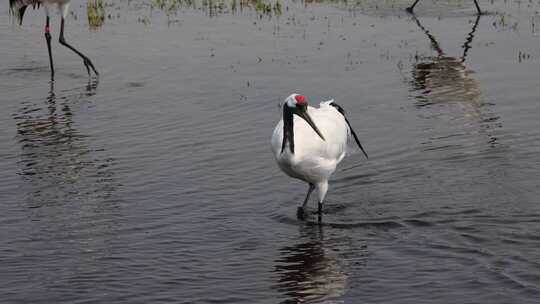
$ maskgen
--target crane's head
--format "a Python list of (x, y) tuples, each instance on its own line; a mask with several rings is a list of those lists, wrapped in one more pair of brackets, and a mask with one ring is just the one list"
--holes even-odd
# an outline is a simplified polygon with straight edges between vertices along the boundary
[(283, 110), (284, 120), (289, 119), (291, 123), (290, 126), (292, 129), (293, 113), (305, 120), (312, 128), (323, 141), (326, 140), (308, 113), (308, 106), (307, 99), (305, 96), (298, 94), (292, 94), (286, 98), (283, 104)]

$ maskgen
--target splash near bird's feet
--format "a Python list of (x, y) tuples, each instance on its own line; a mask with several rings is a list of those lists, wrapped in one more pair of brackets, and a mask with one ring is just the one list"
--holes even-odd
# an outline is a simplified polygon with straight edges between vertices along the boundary
[[(301, 221), (305, 221), (306, 219), (306, 210), (302, 207), (301, 206), (297, 208), (297, 219)], [(319, 210), (315, 213), (317, 214), (318, 222), (321, 223), (322, 221), (322, 204), (319, 204), (318, 209)]]

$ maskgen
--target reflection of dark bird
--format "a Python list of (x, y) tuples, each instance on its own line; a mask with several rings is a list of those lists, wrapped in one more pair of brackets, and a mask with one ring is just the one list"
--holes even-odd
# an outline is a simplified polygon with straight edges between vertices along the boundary
[[(414, 8), (416, 5), (420, 0), (415, 0), (415, 1), (411, 6), (406, 9), (409, 13), (413, 13)], [(477, 2), (477, 0), (474, 0), (474, 3), (476, 7), (479, 16), (480, 14), (481, 16), (482, 12)]]
[(479, 102), (479, 98), (481, 93), (477, 81), (470, 76), (471, 72), (465, 65), (465, 61), (481, 16), (477, 16), (471, 31), (468, 35), (466, 41), (463, 45), (463, 51), (462, 56), (458, 58), (446, 55), (435, 38), (420, 22), (413, 14), (412, 16), (418, 26), (428, 37), (434, 50), (437, 52), (437, 56), (420, 58), (414, 65), (413, 72), (413, 87), (415, 91), (420, 91), (422, 96), (418, 98), (426, 104), (426, 97), (429, 97), (427, 104), (442, 101), (446, 101), (450, 99), (467, 101), (474, 104)]
[(19, 22), (19, 24), (22, 24), (24, 14), (28, 6), (37, 7), (43, 5), (46, 15), (45, 34), (50, 62), (51, 74), (51, 79), (54, 79), (54, 68), (51, 50), (50, 18), (50, 9), (53, 5), (57, 5), (61, 13), (61, 24), (59, 42), (74, 52), (81, 57), (89, 75), (90, 75), (90, 67), (96, 75), (100, 74), (98, 73), (90, 59), (65, 41), (64, 34), (64, 29), (65, 19), (68, 13), (70, 0), (10, 0), (10, 12), (15, 15)]
[[(461, 107), (465, 118), (471, 119), (478, 122), (490, 124), (498, 120), (497, 116), (482, 111), (482, 107), (486, 104), (482, 101), (480, 87), (478, 81), (472, 77), (473, 72), (464, 64), (480, 20), (480, 15), (477, 16), (462, 48), (464, 53), (459, 57), (453, 57), (446, 55), (438, 42), (435, 38), (420, 22), (413, 14), (412, 17), (418, 26), (426, 35), (431, 43), (432, 48), (437, 52), (437, 56), (423, 57), (416, 57), (417, 62), (413, 65), (411, 82), (412, 90), (419, 93), (416, 97), (418, 106), (423, 106), (436, 103), (455, 102)], [(488, 131), (489, 143), (494, 145), (496, 138)], [(493, 127), (486, 124), (485, 127), (487, 131)]]
[(21, 170), (20, 174), (31, 188), (28, 192), (29, 203), (34, 206), (40, 206), (45, 203), (54, 202), (69, 202), (87, 195), (91, 196), (108, 197), (113, 192), (111, 164), (113, 159), (109, 158), (97, 157), (96, 151), (89, 148), (86, 135), (80, 133), (75, 126), (73, 110), (71, 108), (71, 101), (94, 95), (97, 87), (97, 80), (91, 80), (83, 91), (70, 95), (57, 96), (51, 83), (51, 88), (45, 103), (23, 102), (22, 106), (17, 113), (13, 115), (17, 128), (17, 138), (21, 146), (20, 163)]
[(305, 235), (310, 239), (292, 246), (286, 246), (280, 250), (280, 256), (277, 260), (274, 271), (279, 275), (278, 284), (274, 287), (288, 297), (283, 303), (332, 303), (346, 292), (348, 277), (344, 261), (340, 259), (338, 254), (327, 248), (325, 243), (323, 243), (322, 226), (314, 227), (316, 226), (307, 227), (309, 235)]

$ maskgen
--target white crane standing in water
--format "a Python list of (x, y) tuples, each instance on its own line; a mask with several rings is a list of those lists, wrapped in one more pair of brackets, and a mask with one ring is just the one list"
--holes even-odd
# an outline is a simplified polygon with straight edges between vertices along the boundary
[[(409, 13), (413, 13), (414, 8), (416, 5), (420, 0), (415, 0), (415, 1), (411, 6), (406, 9)], [(482, 12), (478, 3), (477, 0), (473, 0), (477, 10), (478, 14), (478, 15), (482, 15)]]
[(28, 6), (32, 6), (34, 8), (43, 6), (46, 14), (45, 34), (50, 62), (51, 74), (51, 79), (54, 79), (54, 68), (51, 50), (50, 18), (50, 9), (53, 5), (57, 6), (61, 14), (61, 25), (60, 30), (59, 43), (67, 47), (81, 57), (90, 77), (90, 67), (97, 76), (99, 74), (90, 59), (65, 41), (64, 35), (65, 19), (68, 13), (70, 0), (10, 0), (10, 12), (15, 16), (20, 24), (22, 24), (24, 14)]
[(304, 96), (297, 94), (291, 94), (282, 105), (282, 118), (275, 127), (271, 141), (272, 151), (281, 170), (291, 177), (306, 181), (309, 185), (308, 191), (302, 206), (298, 207), (297, 218), (304, 220), (304, 209), (313, 190), (317, 188), (318, 196), (318, 219), (320, 223), (322, 216), (322, 207), (328, 188), (328, 179), (335, 170), (338, 163), (345, 157), (348, 139), (351, 134), (367, 159), (367, 155), (345, 115), (344, 110), (332, 100), (320, 103), (320, 108), (314, 108), (309, 106)]

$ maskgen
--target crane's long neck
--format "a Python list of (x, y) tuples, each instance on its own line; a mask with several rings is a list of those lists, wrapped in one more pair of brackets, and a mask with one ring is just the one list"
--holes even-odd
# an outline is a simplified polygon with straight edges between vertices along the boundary
[(294, 143), (294, 121), (293, 112), (291, 108), (284, 104), (283, 109), (283, 136), (281, 154), (285, 150), (287, 142), (288, 144), (289, 142), (289, 147), (291, 154), (294, 154), (295, 150)]

